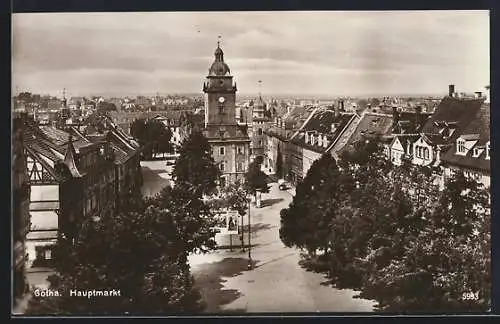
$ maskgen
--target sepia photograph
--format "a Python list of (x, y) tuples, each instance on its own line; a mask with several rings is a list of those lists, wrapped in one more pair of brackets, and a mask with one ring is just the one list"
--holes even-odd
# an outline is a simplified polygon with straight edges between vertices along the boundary
[(250, 316), (257, 314), (464, 314), (491, 313), (490, 11), (484, 10), (430, 10), (422, 11), (250, 11), (14, 13), (12, 17), (12, 137), (12, 220), (12, 316)]

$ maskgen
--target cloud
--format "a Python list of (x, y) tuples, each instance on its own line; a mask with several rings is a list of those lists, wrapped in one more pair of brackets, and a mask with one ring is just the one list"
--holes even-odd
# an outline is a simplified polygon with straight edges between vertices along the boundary
[(312, 93), (332, 92), (332, 88), (363, 93), (377, 91), (387, 92), (430, 91), (441, 91), (449, 82), (472, 91), (489, 82), (489, 24), (487, 11), (426, 11), (422, 12), (213, 12), (199, 13), (189, 12), (14, 14), (13, 19), (13, 77), (17, 86), (33, 90), (56, 91), (65, 83), (79, 92), (100, 90), (109, 92), (146, 91), (161, 88), (184, 92), (198, 92), (213, 58), (217, 37), (221, 35), (225, 58), (237, 80), (242, 92), (257, 92), (257, 79), (266, 79), (265, 86), (278, 92), (301, 91)]

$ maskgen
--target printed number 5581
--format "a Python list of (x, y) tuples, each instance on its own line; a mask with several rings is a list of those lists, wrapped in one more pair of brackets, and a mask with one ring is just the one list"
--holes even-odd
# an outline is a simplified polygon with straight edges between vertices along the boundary
[(463, 293), (462, 298), (464, 300), (478, 300), (479, 298), (479, 292), (466, 292), (468, 293)]

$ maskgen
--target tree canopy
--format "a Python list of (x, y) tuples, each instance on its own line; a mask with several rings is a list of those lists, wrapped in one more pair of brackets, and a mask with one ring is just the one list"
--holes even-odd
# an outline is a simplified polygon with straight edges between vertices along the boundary
[(130, 131), (131, 135), (138, 140), (139, 144), (143, 147), (143, 153), (147, 159), (152, 159), (153, 155), (159, 153), (167, 153), (172, 151), (173, 147), (170, 141), (172, 136), (172, 131), (160, 121), (155, 119), (137, 119), (131, 124)]
[(199, 131), (195, 130), (189, 136), (182, 144), (178, 154), (180, 154), (175, 164), (173, 172), (173, 177), (176, 186), (181, 185), (192, 189), (195, 194), (199, 196), (204, 195), (211, 195), (215, 193), (220, 175), (220, 171), (215, 162), (211, 154), (211, 148), (205, 136)]
[[(60, 291), (61, 297), (34, 297), (30, 303), (28, 314), (115, 315), (125, 314), (138, 315), (191, 313), (202, 310), (203, 305), (199, 293), (194, 287), (194, 281), (191, 275), (187, 257), (192, 251), (207, 251), (214, 248), (214, 217), (208, 205), (199, 197), (194, 196), (188, 188), (175, 186), (175, 188), (167, 187), (155, 197), (146, 199), (133, 205), (136, 209), (96, 220), (89, 219), (85, 222), (74, 243), (62, 237), (58, 239), (55, 251), (57, 274), (49, 278), (50, 289)], [(120, 290), (120, 296), (91, 298), (70, 296), (70, 289), (87, 290)]]
[[(438, 185), (442, 176), (439, 170), (405, 163), (400, 167), (395, 167), (382, 157), (380, 144), (377, 139), (369, 139), (356, 143), (354, 151), (343, 154), (337, 165), (330, 157), (324, 157), (314, 162), (304, 180), (296, 189), (296, 195), (288, 208), (281, 210), (280, 237), (284, 244), (306, 250), (305, 259), (309, 265), (324, 270), (335, 286), (362, 290), (361, 296), (378, 301), (377, 310), (398, 312), (405, 311), (486, 311), (490, 306), (490, 237), (489, 232), (490, 205), (488, 189), (459, 172), (447, 181), (441, 191)], [(463, 300), (464, 293), (477, 293), (478, 300)]]
[(245, 175), (245, 188), (247, 192), (253, 195), (256, 195), (257, 191), (264, 193), (270, 192), (267, 181), (267, 176), (261, 169), (261, 165), (258, 161), (254, 161), (249, 164), (247, 173)]

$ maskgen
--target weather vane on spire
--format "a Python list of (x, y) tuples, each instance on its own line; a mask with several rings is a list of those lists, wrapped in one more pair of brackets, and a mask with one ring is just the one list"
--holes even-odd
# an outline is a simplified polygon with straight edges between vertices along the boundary
[(217, 44), (219, 48), (220, 46), (221, 35), (218, 35), (218, 39)]
[(261, 97), (261, 87), (262, 81), (260, 80), (258, 80), (259, 93), (259, 97)]

